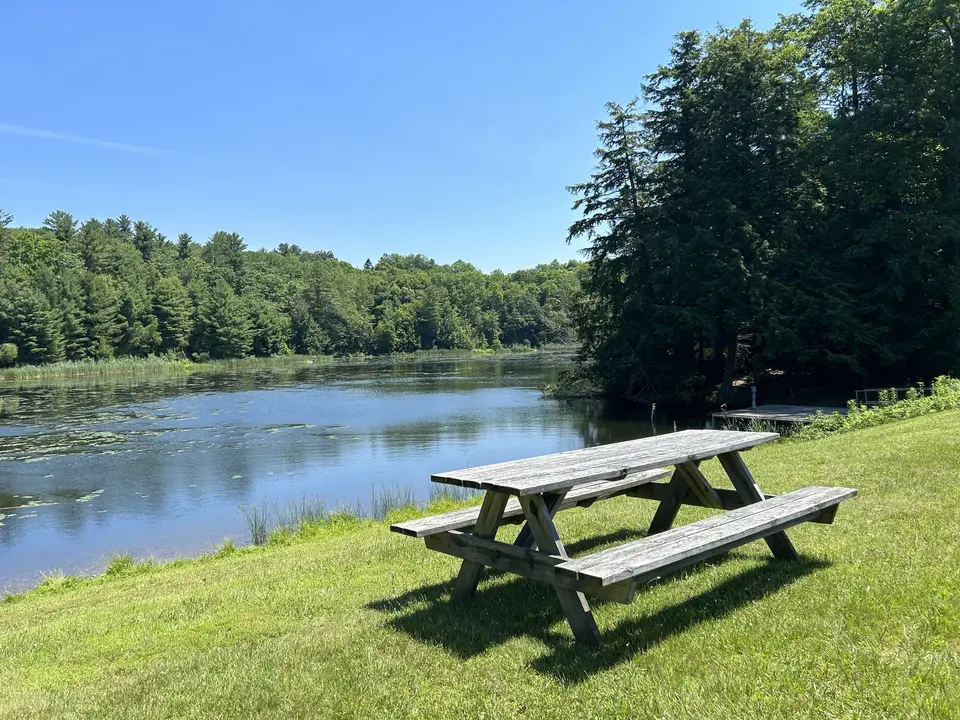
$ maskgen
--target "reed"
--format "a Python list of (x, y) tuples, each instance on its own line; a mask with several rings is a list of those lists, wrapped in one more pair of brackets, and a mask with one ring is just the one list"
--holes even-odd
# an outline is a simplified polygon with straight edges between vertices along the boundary
[(250, 535), (252, 543), (257, 546), (266, 545), (268, 534), (268, 510), (265, 503), (261, 505), (240, 506), (240, 510), (246, 521)]

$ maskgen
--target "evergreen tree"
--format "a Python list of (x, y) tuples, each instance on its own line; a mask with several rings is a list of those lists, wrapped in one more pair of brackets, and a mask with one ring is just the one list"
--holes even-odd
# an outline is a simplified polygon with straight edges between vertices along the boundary
[(157, 232), (149, 223), (142, 221), (137, 221), (133, 227), (133, 234), (132, 241), (134, 246), (141, 253), (143, 260), (148, 261), (151, 259), (154, 249), (161, 244)]
[(17, 304), (12, 313), (10, 320), (9, 339), (18, 349), (19, 361), (26, 364), (38, 364), (56, 362), (63, 359), (63, 340), (60, 329), (60, 319), (43, 294), (30, 287), (21, 287), (17, 295)]
[(252, 349), (252, 328), (244, 305), (227, 283), (221, 280), (211, 287), (199, 307), (197, 327), (198, 337), (197, 350), (212, 359), (235, 358), (247, 356)]
[(255, 298), (248, 301), (248, 312), (252, 329), (251, 342), (251, 352), (257, 356), (270, 356), (288, 353), (287, 340), (290, 335), (291, 325), (289, 317), (285, 316), (274, 303), (264, 300)]
[(157, 284), (153, 299), (153, 309), (157, 320), (161, 351), (183, 353), (188, 348), (193, 327), (193, 305), (187, 291), (177, 277), (163, 277)]
[(243, 275), (243, 253), (246, 248), (242, 238), (236, 233), (217, 231), (203, 248), (203, 259), (212, 266), (221, 270), (224, 278), (235, 292), (240, 292), (240, 285)]
[(178, 236), (177, 247), (178, 259), (182, 260), (186, 260), (190, 255), (191, 248), (193, 244), (192, 237), (187, 233), (182, 233)]
[(86, 340), (87, 356), (96, 359), (107, 359), (114, 356), (119, 341), (123, 336), (126, 323), (122, 314), (118, 294), (113, 284), (107, 276), (89, 273), (84, 277), (84, 304), (80, 315)]
[(43, 221), (43, 226), (52, 232), (55, 237), (65, 246), (69, 245), (77, 231), (77, 223), (71, 214), (60, 209), (49, 214)]
[(142, 357), (155, 353), (161, 347), (162, 339), (159, 329), (158, 318), (154, 316), (151, 301), (144, 288), (138, 285), (125, 285), (120, 291), (119, 309), (123, 322), (117, 348), (117, 354), (128, 356)]

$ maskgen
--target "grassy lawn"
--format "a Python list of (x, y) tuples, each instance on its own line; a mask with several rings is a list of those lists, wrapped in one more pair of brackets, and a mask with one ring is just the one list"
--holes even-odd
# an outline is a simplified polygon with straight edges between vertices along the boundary
[[(499, 575), (484, 582), (474, 601), (451, 605), (448, 594), (458, 561), (424, 549), (422, 542), (389, 533), (384, 525), (357, 522), (328, 526), (310, 540), (24, 596), (0, 606), (0, 716), (7, 717), (541, 717), (738, 718), (960, 718), (960, 412), (947, 412), (821, 440), (761, 447), (745, 456), (763, 489), (776, 493), (815, 483), (859, 487), (861, 496), (842, 505), (834, 526), (805, 524), (789, 532), (804, 560), (798, 564), (771, 561), (762, 541), (648, 586), (631, 606), (594, 603), (595, 615), (608, 646), (599, 651), (575, 645), (552, 590), (518, 578)], [(559, 515), (558, 526), (575, 554), (639, 535), (655, 509), (649, 501), (620, 499)], [(704, 516), (702, 511), (685, 507), (680, 523)], [(713, 479), (719, 476), (715, 461), (704, 468)]]

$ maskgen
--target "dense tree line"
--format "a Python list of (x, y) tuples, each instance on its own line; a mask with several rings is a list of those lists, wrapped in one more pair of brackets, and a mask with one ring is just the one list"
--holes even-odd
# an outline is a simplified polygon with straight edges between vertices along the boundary
[(848, 384), (898, 382), (956, 371), (960, 362), (960, 2), (956, 0), (810, 0), (804, 13), (784, 18), (772, 29), (763, 32), (748, 22), (704, 36), (692, 31), (677, 36), (670, 61), (646, 78), (641, 97), (626, 105), (608, 104), (608, 116), (599, 126), (598, 168), (588, 182), (571, 188), (583, 217), (570, 228), (570, 239), (588, 239), (590, 258), (583, 310), (578, 316), (585, 370), (609, 392), (644, 400), (701, 400), (719, 389), (719, 400), (728, 399), (736, 378), (751, 375), (759, 383), (773, 371)]
[(553, 264), (507, 274), (497, 271), (486, 275), (464, 261), (442, 266), (423, 256), (386, 255), (360, 270), (326, 252), (305, 252), (295, 245), (280, 244), (276, 250), (249, 251), (238, 233), (217, 232), (202, 245), (183, 233), (173, 242), (148, 223), (121, 217), (78, 223), (68, 212), (56, 211), (48, 215), (41, 228), (14, 228), (11, 215), (0, 212), (0, 365), (167, 354), (201, 360), (275, 354), (381, 354), (429, 349), (479, 349), (518, 345), (564, 344), (573, 341), (571, 314), (580, 285), (581, 263)]

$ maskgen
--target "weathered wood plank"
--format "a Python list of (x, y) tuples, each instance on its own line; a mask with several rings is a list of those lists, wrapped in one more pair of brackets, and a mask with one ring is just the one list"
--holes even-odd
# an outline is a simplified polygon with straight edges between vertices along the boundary
[(621, 553), (627, 559), (633, 558), (637, 551), (634, 546), (638, 543), (643, 543), (642, 550), (647, 553), (660, 552), (659, 547), (674, 544), (689, 536), (717, 530), (727, 523), (765, 511), (774, 511), (785, 503), (817, 495), (826, 490), (833, 490), (833, 488), (810, 487), (801, 489), (787, 495), (781, 495), (762, 503), (752, 503), (737, 510), (717, 515), (630, 543), (603, 551), (605, 561), (615, 562)]
[[(588, 505), (594, 502), (622, 495), (647, 483), (665, 478), (670, 474), (668, 470), (660, 468), (632, 474), (623, 480), (591, 482), (576, 486), (566, 494), (559, 509), (561, 510)], [(421, 537), (450, 530), (467, 530), (475, 525), (480, 512), (479, 506), (393, 524), (389, 527), (392, 531), (415, 537)], [(522, 509), (517, 498), (510, 498), (503, 513), (501, 524), (525, 522)]]
[[(491, 491), (485, 495), (473, 533), (478, 537), (494, 539), (508, 499), (507, 494)], [(478, 584), (483, 566), (482, 564), (465, 560), (461, 566), (453, 593), (454, 598), (459, 599), (469, 598), (474, 595)]]
[[(762, 492), (742, 458), (737, 452), (728, 452), (717, 457), (737, 491), (745, 502), (762, 502), (764, 497)], [(784, 531), (772, 534), (764, 538), (770, 550), (778, 559), (789, 560), (799, 560), (799, 555)]]
[(587, 578), (576, 578), (569, 575), (558, 575), (553, 566), (566, 561), (566, 557), (550, 555), (534, 550), (478, 537), (455, 530), (434, 535), (426, 536), (424, 540), (427, 548), (456, 557), (568, 590), (580, 591), (587, 595), (626, 604), (629, 591), (628, 585), (604, 587), (597, 581)]
[(682, 432), (551, 455), (435, 474), (431, 478), (436, 482), (481, 489), (492, 489), (516, 495), (535, 494), (552, 491), (591, 481), (612, 480), (626, 477), (630, 473), (705, 459), (724, 453), (744, 450), (779, 438), (778, 433), (752, 433), (712, 430), (688, 430)]
[(808, 487), (659, 534), (557, 565), (556, 572), (597, 579), (605, 586), (631, 579), (646, 577), (705, 558), (804, 521), (857, 494), (852, 488)]
[[(540, 551), (551, 555), (566, 556), (566, 552), (542, 495), (526, 495), (519, 498), (524, 513)], [(603, 646), (603, 641), (585, 596), (582, 592), (554, 587), (576, 640), (598, 646)]]

